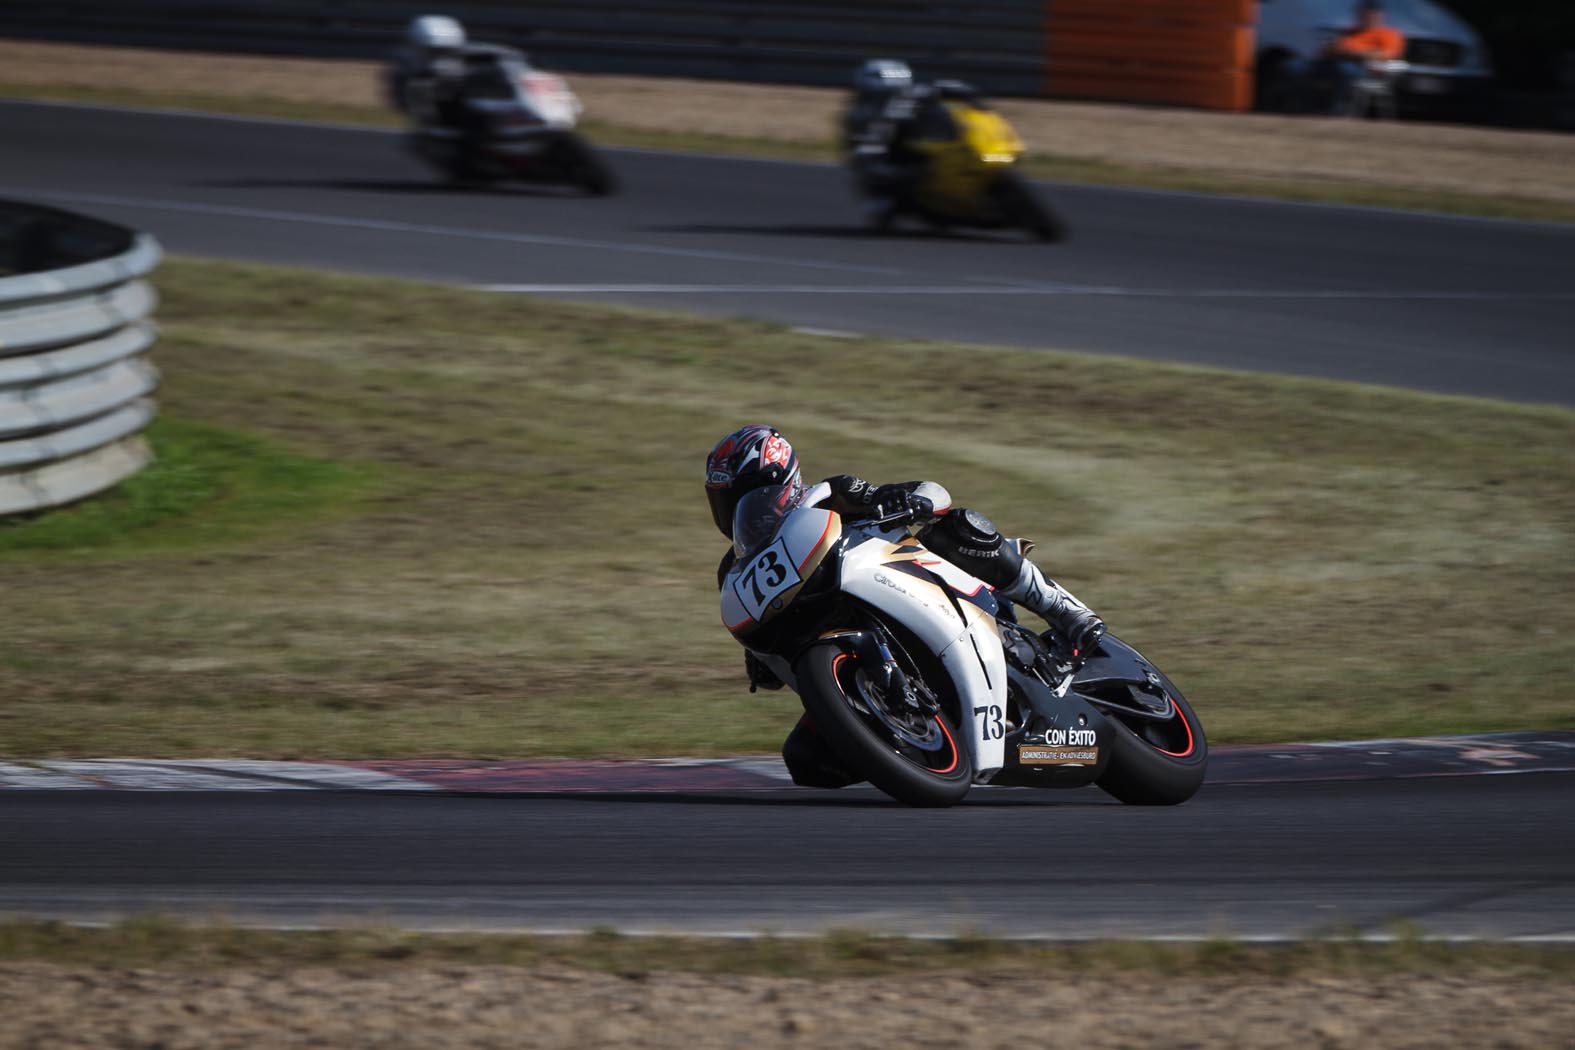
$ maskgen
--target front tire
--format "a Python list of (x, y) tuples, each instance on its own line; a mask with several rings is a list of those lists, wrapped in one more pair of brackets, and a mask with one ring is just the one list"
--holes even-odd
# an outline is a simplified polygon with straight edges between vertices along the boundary
[(795, 672), (803, 705), (845, 768), (857, 773), (891, 797), (914, 807), (943, 807), (959, 803), (970, 788), (973, 772), (970, 758), (955, 726), (942, 711), (929, 717), (918, 734), (893, 730), (891, 719), (861, 680), (857, 657), (832, 644), (816, 644), (801, 657)]
[(1206, 771), (1208, 748), (1203, 729), (1188, 701), (1163, 674), (1157, 675), (1172, 706), (1171, 717), (1160, 722), (1124, 717), (1106, 708), (1105, 713), (1113, 729), (1111, 762), (1097, 782), (1098, 786), (1123, 803), (1142, 805), (1177, 805), (1190, 799), (1202, 785)]

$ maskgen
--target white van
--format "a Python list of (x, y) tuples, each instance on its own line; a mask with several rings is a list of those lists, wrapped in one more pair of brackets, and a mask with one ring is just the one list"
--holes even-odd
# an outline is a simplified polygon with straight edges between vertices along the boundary
[[(1404, 33), (1406, 70), (1399, 77), (1397, 89), (1405, 106), (1416, 109), (1462, 109), (1484, 102), (1493, 76), (1492, 61), (1480, 37), (1465, 21), (1431, 0), (1383, 0), (1384, 23)], [(1260, 101), (1273, 98), (1286, 58), (1317, 59), (1325, 45), (1357, 23), (1357, 0), (1261, 0), (1256, 49)]]

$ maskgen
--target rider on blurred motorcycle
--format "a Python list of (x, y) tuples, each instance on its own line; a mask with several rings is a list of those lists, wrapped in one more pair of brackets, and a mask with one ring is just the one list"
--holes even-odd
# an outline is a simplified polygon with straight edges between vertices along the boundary
[(388, 92), (395, 107), (422, 125), (460, 128), (464, 123), (464, 94), (466, 67), (463, 54), (468, 39), (463, 26), (450, 16), (425, 15), (413, 19), (408, 25), (403, 46), (392, 55), (388, 71)]
[(879, 118), (894, 97), (914, 85), (911, 69), (904, 62), (890, 59), (873, 59), (863, 63), (855, 73), (853, 80), (854, 95), (843, 117), (844, 146), (851, 152), (868, 133), (870, 126)]
[(907, 201), (923, 177), (926, 157), (908, 147), (915, 140), (949, 138), (957, 132), (945, 102), (961, 98), (976, 106), (983, 106), (983, 95), (973, 86), (958, 80), (941, 80), (932, 84), (916, 83), (908, 66), (898, 60), (878, 59), (865, 62), (854, 75), (855, 94), (844, 116), (844, 144), (863, 192), (884, 209), (886, 220)]
[[(919, 481), (876, 486), (849, 474), (825, 479), (833, 491), (823, 505), (849, 519), (882, 517), (903, 510), (921, 527), (918, 537), (927, 549), (995, 588), (997, 596), (1025, 607), (1056, 627), (1072, 647), (1074, 657), (1092, 651), (1106, 631), (1104, 621), (1025, 557), (1034, 545), (1026, 540), (1004, 538), (990, 520), (975, 510), (951, 507), (949, 494), (938, 483)], [(770, 485), (784, 486), (795, 500), (805, 493), (798, 459), (791, 445), (775, 428), (760, 423), (742, 427), (721, 440), (707, 457), (706, 494), (716, 526), (732, 540), (735, 508), (748, 492)], [(783, 755), (796, 782), (810, 786), (841, 786), (847, 782), (812, 726), (801, 720), (784, 745)], [(746, 649), (746, 667), (752, 691), (758, 688), (778, 689), (783, 683)], [(719, 586), (734, 563), (736, 552), (730, 547), (718, 567)]]

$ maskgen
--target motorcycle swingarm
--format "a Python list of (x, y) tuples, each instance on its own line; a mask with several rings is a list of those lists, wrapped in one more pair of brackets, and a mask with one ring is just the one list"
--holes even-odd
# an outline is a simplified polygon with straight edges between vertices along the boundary
[(1125, 714), (1148, 720), (1163, 721), (1173, 716), (1162, 677), (1156, 668), (1136, 650), (1112, 635), (1107, 634), (1101, 640), (1099, 647), (1073, 677), (1070, 692), (1101, 708), (1116, 708)]

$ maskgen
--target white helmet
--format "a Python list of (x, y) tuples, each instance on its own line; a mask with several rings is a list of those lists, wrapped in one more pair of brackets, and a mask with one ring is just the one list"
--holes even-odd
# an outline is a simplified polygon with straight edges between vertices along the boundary
[(407, 28), (405, 38), (407, 43), (416, 47), (431, 49), (457, 49), (465, 46), (467, 38), (463, 26), (454, 18), (442, 15), (423, 15), (412, 20)]
[(860, 92), (893, 92), (909, 87), (913, 82), (913, 75), (908, 65), (900, 60), (886, 59), (872, 59), (863, 63), (854, 75), (853, 87)]

